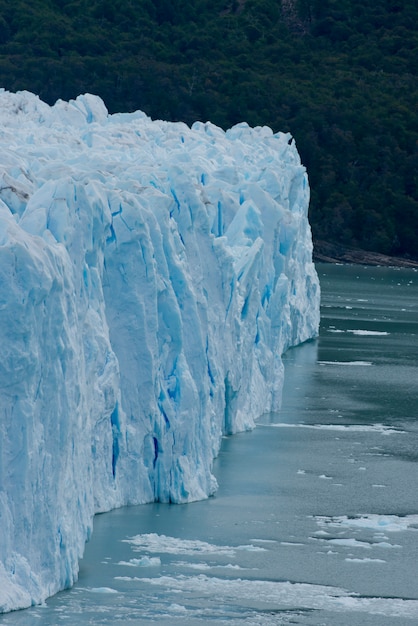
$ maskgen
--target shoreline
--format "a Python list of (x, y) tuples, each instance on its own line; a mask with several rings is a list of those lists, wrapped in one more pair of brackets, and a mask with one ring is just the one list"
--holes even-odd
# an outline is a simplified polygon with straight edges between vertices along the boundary
[(418, 261), (413, 260), (400, 257), (394, 257), (378, 253), (352, 248), (345, 247), (323, 241), (314, 241), (313, 262), (336, 263), (341, 263), (363, 265), (374, 266), (401, 267), (413, 269), (418, 269)]

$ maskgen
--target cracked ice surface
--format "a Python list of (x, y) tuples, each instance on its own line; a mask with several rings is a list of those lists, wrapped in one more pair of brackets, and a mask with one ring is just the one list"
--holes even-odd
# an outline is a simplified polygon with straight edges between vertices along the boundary
[(88, 94), (50, 107), (31, 94), (0, 91), (0, 341), (2, 356), (0, 363), (0, 612), (34, 604), (74, 582), (94, 513), (125, 504), (158, 500), (184, 502), (208, 497), (217, 487), (210, 469), (224, 433), (252, 428), (256, 417), (279, 406), (283, 379), (281, 355), (286, 348), (316, 335), (319, 322), (319, 285), (312, 261), (311, 235), (307, 217), (309, 190), (306, 173), (290, 136), (241, 123), (226, 132), (209, 123), (184, 124), (152, 121), (143, 113), (109, 115), (101, 99)]

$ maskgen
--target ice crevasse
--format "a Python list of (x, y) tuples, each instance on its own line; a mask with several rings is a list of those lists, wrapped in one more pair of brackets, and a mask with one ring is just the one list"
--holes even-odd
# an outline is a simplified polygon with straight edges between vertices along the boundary
[(94, 513), (120, 506), (157, 500), (180, 503), (205, 498), (217, 490), (211, 468), (224, 434), (252, 428), (256, 417), (279, 406), (283, 379), (282, 354), (288, 347), (317, 335), (319, 320), (319, 284), (312, 260), (311, 234), (307, 216), (310, 185), (291, 136), (243, 123), (225, 131), (210, 123), (185, 124), (151, 120), (142, 112), (109, 115), (101, 99), (88, 94), (51, 107), (29, 92), (11, 93), (1, 90), (0, 103), (0, 613), (34, 604), (75, 582), (84, 546), (91, 532)]

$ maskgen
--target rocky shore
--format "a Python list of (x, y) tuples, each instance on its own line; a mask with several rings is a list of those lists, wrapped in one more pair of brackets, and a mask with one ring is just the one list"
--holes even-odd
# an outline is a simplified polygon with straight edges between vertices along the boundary
[(409, 258), (395, 257), (385, 255), (369, 251), (347, 247), (323, 241), (315, 241), (313, 257), (315, 262), (340, 263), (356, 264), (374, 266), (390, 266), (395, 267), (418, 268), (418, 261)]

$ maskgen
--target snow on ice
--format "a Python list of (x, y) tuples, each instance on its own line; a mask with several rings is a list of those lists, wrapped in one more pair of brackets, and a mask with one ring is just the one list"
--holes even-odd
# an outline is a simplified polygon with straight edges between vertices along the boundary
[(0, 95), (0, 404), (0, 613), (37, 603), (74, 582), (94, 513), (122, 505), (156, 500), (179, 503), (205, 498), (217, 489), (211, 468), (223, 434), (253, 428), (255, 417), (279, 406), (283, 379), (281, 355), (288, 347), (316, 335), (319, 322), (319, 285), (312, 261), (311, 235), (307, 217), (309, 189), (306, 173), (291, 136), (241, 123), (225, 132), (210, 123), (184, 124), (150, 120), (143, 112), (109, 115), (101, 99), (88, 94), (50, 107), (30, 92), (11, 93), (1, 90)]

